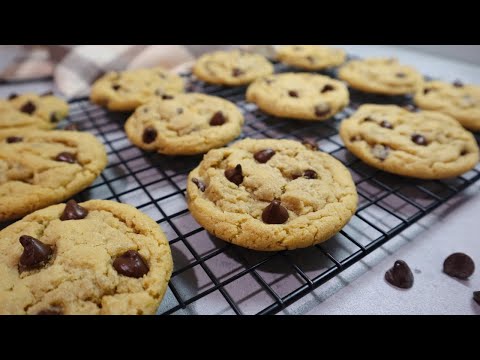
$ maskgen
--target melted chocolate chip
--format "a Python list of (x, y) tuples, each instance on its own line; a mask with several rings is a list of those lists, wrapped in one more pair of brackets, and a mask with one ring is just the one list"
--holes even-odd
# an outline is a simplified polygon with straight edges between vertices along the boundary
[(311, 150), (316, 151), (318, 150), (318, 146), (315, 140), (313, 139), (304, 139), (302, 142), (303, 145), (307, 148)]
[(469, 153), (468, 150), (464, 149), (463, 149), (460, 154), (460, 156), (464, 156), (468, 154)]
[(88, 214), (88, 210), (79, 205), (78, 204), (75, 200), (69, 200), (66, 204), (64, 211), (59, 219), (63, 221), (68, 220), (75, 220), (84, 219)]
[(294, 90), (290, 90), (288, 93), (290, 97), (298, 98), (299, 97), (298, 92)]
[(118, 90), (122, 87), (118, 84), (113, 84), (115, 85), (112, 85), (113, 90), (117, 91)]
[(18, 97), (18, 95), (19, 94), (13, 93), (9, 95), (8, 99), (11, 100), (12, 100)]
[(30, 115), (34, 113), (36, 109), (36, 107), (34, 103), (30, 101), (29, 101), (25, 103), (20, 109), (21, 112), (26, 113)]
[(464, 85), (460, 80), (456, 80), (453, 82), (453, 86), (460, 88), (465, 86)]
[(466, 279), (470, 277), (474, 273), (475, 267), (474, 263), (471, 257), (463, 253), (454, 253), (447, 257), (443, 265), (443, 271), (448, 275), (452, 277), (456, 277), (460, 279)]
[(62, 308), (58, 306), (54, 306), (47, 309), (42, 310), (37, 313), (37, 315), (62, 315), (64, 314)]
[(307, 170), (305, 171), (303, 176), (308, 179), (317, 179), (318, 175), (315, 171), (311, 170)]
[(423, 90), (423, 94), (425, 95), (432, 91), (434, 89), (430, 88), (426, 88)]
[(355, 135), (354, 137), (353, 135), (350, 139), (351, 142), (354, 142), (362, 140), (362, 137), (359, 135)]
[(259, 162), (260, 163), (265, 163), (269, 161), (275, 154), (275, 152), (273, 149), (269, 148), (256, 152), (254, 155), (255, 160)]
[(400, 73), (396, 73), (396, 77), (401, 78), (405, 78), (407, 75), (405, 73), (399, 72)]
[(196, 178), (192, 178), (192, 182), (196, 185), (201, 192), (204, 192), (206, 188), (206, 187), (205, 183), (204, 183), (198, 179)]
[(55, 123), (59, 122), (59, 119), (56, 114), (52, 112), (50, 115), (50, 122)]
[(380, 124), (381, 127), (389, 129), (393, 129), (393, 125), (389, 122), (387, 120), (383, 120)]
[(404, 289), (408, 289), (412, 287), (414, 282), (414, 277), (412, 272), (408, 265), (402, 260), (397, 260), (394, 264), (394, 266), (385, 273), (385, 280), (392, 285)]
[(363, 118), (363, 122), (374, 122), (374, 121), (371, 117), (367, 116), (364, 120)]
[(244, 177), (242, 172), (242, 168), (240, 164), (238, 164), (235, 168), (227, 169), (224, 174), (227, 179), (238, 186), (243, 182)]
[(14, 136), (9, 136), (11, 137), (7, 137), (6, 140), (7, 143), (18, 143), (23, 141), (23, 138), (22, 137)]
[(47, 91), (39, 96), (42, 96), (40, 97), (53, 96), (54, 94), (54, 92), (50, 90), (51, 91)]
[(480, 305), (480, 291), (477, 291), (473, 292), (473, 298), (476, 303)]
[(264, 223), (269, 224), (283, 224), (288, 220), (289, 216), (287, 209), (281, 205), (281, 202), (277, 200), (273, 200), (262, 212), (262, 219)]
[(318, 117), (323, 117), (329, 113), (331, 109), (329, 105), (324, 103), (325, 104), (320, 104), (315, 107), (315, 115)]
[(64, 130), (71, 131), (78, 131), (79, 129), (77, 124), (75, 123), (70, 123), (69, 125), (65, 126)]
[(50, 259), (52, 257), (53, 251), (51, 247), (32, 237), (26, 235), (22, 235), (19, 240), (24, 249), (24, 250), (19, 260), (18, 267), (19, 271), (21, 272), (45, 266), (45, 265)]
[(226, 119), (222, 112), (221, 111), (217, 111), (212, 117), (210, 121), (210, 125), (213, 126), (220, 126), (226, 123)]
[(387, 146), (381, 144), (377, 144), (372, 148), (372, 152), (375, 157), (382, 161), (386, 160), (388, 157), (390, 150), (391, 149)]
[(116, 258), (113, 262), (113, 266), (118, 273), (127, 277), (140, 278), (144, 275), (148, 273), (149, 268), (142, 256), (138, 252), (134, 250), (129, 250), (120, 256)]
[(418, 134), (414, 134), (411, 136), (411, 140), (418, 145), (423, 146), (429, 145), (427, 139), (422, 135)]
[(334, 86), (330, 84), (327, 84), (322, 88), (321, 93), (324, 93), (335, 90), (335, 87)]
[(165, 94), (160, 97), (164, 100), (170, 100), (174, 99), (174, 96), (169, 95)]
[(237, 77), (245, 73), (244, 72), (244, 71), (238, 68), (234, 68), (232, 71), (232, 76)]
[(154, 127), (150, 126), (146, 128), (145, 127), (142, 137), (142, 141), (146, 144), (150, 144), (154, 142), (157, 137), (157, 131)]
[(55, 158), (56, 161), (71, 163), (73, 163), (72, 164), (76, 162), (76, 155), (68, 152), (60, 152)]

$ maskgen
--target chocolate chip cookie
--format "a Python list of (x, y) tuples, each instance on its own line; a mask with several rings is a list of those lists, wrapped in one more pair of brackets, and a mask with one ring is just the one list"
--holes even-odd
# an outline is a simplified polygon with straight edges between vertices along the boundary
[(47, 128), (54, 128), (56, 124), (68, 116), (69, 110), (68, 104), (62, 99), (54, 96), (52, 92), (48, 92), (41, 95), (39, 95), (32, 93), (27, 93), (19, 95), (15, 94), (11, 94), (9, 97), (9, 101), (16, 109), (25, 114), (26, 114), (41, 118), (46, 125)]
[(171, 73), (161, 67), (131, 70), (120, 72), (110, 72), (100, 78), (92, 85), (90, 97), (91, 101), (112, 111), (130, 111), (134, 110), (154, 97), (167, 98), (173, 95), (184, 91), (184, 81), (180, 76)]
[(34, 212), (21, 220), (0, 231), (0, 314), (62, 315), (83, 314), (154, 314), (165, 293), (172, 270), (172, 258), (168, 242), (157, 223), (131, 206), (110, 201), (94, 200), (79, 204), (72, 200), (65, 204), (59, 204)]
[(341, 82), (326, 76), (308, 73), (282, 73), (284, 74), (273, 75), (259, 79), (249, 86), (247, 93), (247, 100), (254, 103), (263, 111), (274, 116), (294, 119), (318, 121), (327, 119), (339, 112), (349, 103), (349, 94), (345, 85)]
[(38, 209), (57, 203), (69, 198), (91, 184), (101, 172), (107, 164), (107, 159), (104, 147), (92, 134), (68, 131), (14, 130), (0, 130), (0, 222), (19, 218)]
[(400, 64), (397, 59), (375, 58), (368, 58), (370, 59), (356, 60), (351, 61), (339, 69), (339, 78), (347, 82), (353, 88), (364, 92), (388, 95), (401, 95), (414, 93), (421, 84), (423, 77), (412, 67)]
[(439, 179), (457, 176), (473, 168), (479, 160), (479, 150), (475, 139), (471, 133), (467, 131), (454, 119), (447, 115), (436, 112), (426, 111), (414, 113), (394, 105), (362, 105), (352, 117), (343, 121), (340, 128), (340, 135), (345, 145), (352, 153), (371, 166), (399, 175), (425, 179)]
[(55, 124), (40, 117), (28, 114), (16, 109), (9, 101), (0, 100), (0, 130), (7, 129), (22, 129), (26, 128), (39, 129), (49, 129), (54, 128)]
[(451, 84), (439, 81), (424, 82), (418, 90), (414, 98), (415, 104), (422, 109), (438, 111), (451, 116), (458, 120), (464, 127), (474, 131), (480, 131), (480, 86), (470, 85), (464, 84), (458, 81)]
[(331, 156), (292, 140), (246, 139), (236, 143), (231, 147), (212, 150), (206, 155), (200, 165), (189, 174), (187, 188), (188, 205), (192, 215), (207, 231), (223, 240), (251, 249), (265, 251), (273, 251), (308, 247), (327, 240), (341, 229), (349, 220), (356, 210), (357, 202), (357, 192), (349, 171), (337, 160)]
[(191, 155), (204, 153), (211, 149), (223, 146), (236, 138), (240, 135), (244, 119), (242, 114), (233, 103), (218, 97), (195, 93), (173, 95), (170, 99), (154, 100), (138, 108), (125, 124), (125, 129), (129, 138), (134, 144), (143, 149), (169, 155)]
[(346, 58), (346, 54), (344, 50), (318, 45), (289, 45), (280, 47), (277, 51), (277, 57), (279, 61), (286, 64), (307, 70), (321, 70), (326, 68), (338, 66), (344, 63)]
[(251, 53), (239, 50), (232, 51), (218, 51), (202, 55), (196, 62), (193, 68), (194, 75), (203, 81), (214, 84), (232, 86), (246, 85), (258, 78), (267, 75), (274, 73), (273, 65), (263, 56), (259, 54)]

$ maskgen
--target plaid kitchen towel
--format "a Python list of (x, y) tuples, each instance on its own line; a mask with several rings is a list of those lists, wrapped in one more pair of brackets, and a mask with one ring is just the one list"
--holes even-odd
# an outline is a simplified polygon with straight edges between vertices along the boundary
[[(269, 57), (274, 57), (274, 47), (267, 45), (60, 45), (38, 46), (25, 45), (15, 47), (19, 55), (14, 56), (11, 62), (0, 71), (0, 80), (26, 79), (53, 76), (56, 85), (63, 95), (70, 99), (88, 95), (91, 84), (102, 75), (108, 71), (140, 68), (160, 65), (174, 72), (179, 72), (187, 70), (198, 56), (206, 52), (237, 47), (261, 53)], [(0, 51), (13, 53), (14, 48), (3, 46)]]

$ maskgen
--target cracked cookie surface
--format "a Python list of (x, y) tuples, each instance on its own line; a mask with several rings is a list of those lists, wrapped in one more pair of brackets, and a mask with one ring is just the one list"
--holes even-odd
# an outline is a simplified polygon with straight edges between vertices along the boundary
[[(0, 231), (0, 314), (154, 314), (164, 295), (172, 270), (172, 259), (169, 244), (157, 223), (131, 206), (110, 201), (92, 200), (79, 205), (89, 213), (81, 219), (60, 220), (66, 208), (65, 204), (59, 204), (34, 212), (21, 220)], [(19, 264), (22, 260), (23, 249), (19, 239), (25, 235), (36, 239), (52, 250), (53, 254), (45, 263), (36, 268), (19, 272)], [(128, 252), (133, 252), (141, 261), (145, 269), (140, 276), (135, 277), (124, 275), (122, 270), (114, 264)]]
[(53, 95), (52, 93), (47, 93), (42, 95), (38, 95), (34, 93), (25, 93), (20, 95), (12, 94), (9, 98), (9, 102), (19, 111), (42, 119), (46, 125), (38, 128), (52, 128), (56, 127), (57, 123), (67, 117), (69, 112), (69, 105), (62, 99)]
[(355, 186), (348, 170), (337, 160), (323, 152), (312, 150), (298, 142), (290, 140), (254, 139), (246, 139), (236, 143), (231, 147), (212, 150), (206, 155), (200, 165), (189, 174), (187, 189), (188, 206), (192, 215), (207, 231), (223, 240), (254, 250), (272, 251), (307, 247), (325, 241), (338, 232), (349, 220), (356, 210), (358, 200)]
[(120, 72), (110, 72), (100, 78), (92, 85), (90, 97), (91, 101), (112, 111), (131, 111), (155, 97), (168, 97), (184, 91), (184, 80), (179, 76), (168, 71), (161, 67), (130, 70)]
[(423, 76), (413, 68), (399, 63), (397, 59), (375, 58), (368, 58), (370, 59), (354, 60), (349, 62), (340, 68), (338, 75), (340, 79), (345, 81), (353, 88), (364, 92), (388, 95), (401, 95), (414, 93), (420, 85), (423, 80)]
[(203, 81), (210, 83), (219, 85), (236, 86), (249, 84), (257, 78), (272, 74), (274, 70), (273, 66), (263, 55), (237, 50), (231, 51), (218, 51), (202, 55), (196, 62), (193, 68), (194, 75)]
[(125, 129), (129, 138), (134, 144), (143, 149), (169, 155), (190, 155), (204, 153), (211, 149), (223, 146), (236, 138), (240, 135), (244, 119), (239, 109), (232, 103), (219, 97), (194, 93), (173, 95), (171, 99), (159, 100), (154, 100), (137, 109), (133, 115), (126, 122)]
[(43, 207), (54, 204), (69, 198), (90, 185), (101, 172), (107, 164), (107, 159), (104, 147), (92, 134), (67, 131), (15, 130), (0, 130), (0, 221), (16, 219)]
[(260, 109), (269, 114), (280, 117), (284, 117), (294, 119), (318, 121), (327, 119), (339, 112), (349, 103), (349, 95), (347, 87), (341, 82), (326, 76), (308, 73), (282, 73), (284, 74), (273, 75), (259, 79), (249, 86), (246, 96), (248, 101), (256, 104)]
[(280, 47), (277, 51), (277, 59), (283, 63), (308, 70), (321, 70), (326, 68), (338, 66), (344, 63), (346, 58), (346, 54), (344, 50), (320, 45), (289, 45)]
[(439, 179), (457, 176), (473, 168), (479, 160), (479, 151), (477, 143), (473, 135), (462, 127), (455, 119), (441, 113), (428, 111), (412, 112), (394, 105), (368, 105), (361, 106), (355, 114), (341, 123), (340, 135), (345, 145), (352, 153), (371, 166), (395, 174), (424, 179)]
[(18, 110), (8, 101), (4, 100), (0, 100), (0, 130), (7, 129), (43, 129), (45, 130), (53, 128), (56, 124), (55, 124), (40, 117), (32, 115), (22, 112)]
[(430, 81), (423, 84), (416, 93), (414, 99), (415, 104), (422, 109), (442, 112), (453, 117), (457, 120), (465, 127), (474, 131), (480, 131), (480, 86), (463, 84), (459, 82), (449, 83), (438, 81)]

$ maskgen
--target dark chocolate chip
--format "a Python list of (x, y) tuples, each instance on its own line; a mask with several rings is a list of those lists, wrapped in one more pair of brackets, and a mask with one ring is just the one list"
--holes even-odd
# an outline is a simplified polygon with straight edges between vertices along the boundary
[(74, 199), (67, 201), (64, 211), (60, 217), (60, 220), (64, 221), (67, 220), (75, 220), (84, 219), (88, 214), (88, 210), (79, 205)]
[(262, 212), (262, 219), (264, 223), (269, 224), (283, 224), (288, 220), (289, 216), (287, 209), (281, 205), (281, 202), (277, 200), (273, 200)]
[(290, 90), (288, 93), (290, 97), (298, 98), (299, 97), (298, 92), (294, 90)]
[(71, 163), (73, 163), (72, 164), (76, 162), (76, 155), (72, 153), (66, 152), (60, 152), (55, 158), (56, 161)]
[(297, 179), (303, 176), (300, 174), (293, 174), (292, 177), (293, 180)]
[(423, 146), (429, 145), (427, 140), (423, 135), (419, 134), (414, 134), (411, 136), (411, 140), (418, 145)]
[(244, 177), (242, 172), (242, 168), (240, 164), (238, 164), (235, 168), (227, 169), (224, 174), (227, 179), (238, 186), (243, 182)]
[(174, 96), (168, 95), (169, 94), (165, 94), (160, 97), (164, 100), (170, 100), (174, 99)]
[(316, 151), (318, 150), (318, 146), (316, 141), (313, 139), (307, 138), (302, 141), (302, 144), (307, 148), (311, 150)]
[(335, 90), (335, 87), (334, 86), (330, 84), (327, 84), (322, 88), (321, 93), (324, 93)]
[(59, 122), (59, 119), (56, 114), (52, 112), (50, 115), (50, 122), (55, 123)]
[(468, 154), (470, 152), (468, 150), (464, 149), (463, 149), (460, 154), (462, 156), (464, 156)]
[(354, 142), (362, 140), (362, 137), (359, 135), (355, 135), (354, 137), (353, 135), (350, 139), (351, 142)]
[(213, 126), (218, 126), (222, 125), (226, 122), (226, 118), (225, 117), (221, 111), (219, 111), (215, 113), (210, 120), (210, 125)]
[(127, 277), (140, 278), (149, 272), (149, 268), (142, 256), (138, 252), (134, 250), (129, 250), (115, 259), (113, 262), (113, 266), (118, 273)]
[(118, 90), (122, 87), (118, 84), (113, 84), (115, 85), (112, 85), (113, 90), (117, 91)]
[(315, 115), (318, 117), (323, 117), (328, 114), (331, 110), (330, 106), (329, 105), (324, 103), (324, 104), (317, 105), (315, 108)]
[(452, 277), (456, 277), (460, 279), (466, 279), (470, 277), (474, 273), (475, 267), (474, 263), (471, 257), (463, 253), (454, 253), (447, 257), (444, 262), (443, 267), (443, 271), (448, 275)]
[(20, 109), (20, 111), (24, 113), (30, 114), (30, 115), (34, 113), (36, 109), (36, 107), (34, 103), (30, 101), (27, 101)]
[(49, 96), (53, 96), (54, 94), (54, 92), (50, 90), (51, 91), (48, 91), (40, 95), (42, 97)]
[(145, 129), (143, 133), (142, 139), (144, 143), (149, 144), (153, 143), (157, 137), (157, 131), (154, 127), (150, 126), (146, 128)]
[(183, 114), (184, 110), (181, 108), (177, 108), (177, 110), (176, 110), (178, 115), (179, 115)]
[(37, 313), (37, 315), (64, 315), (63, 310), (61, 307), (57, 306), (52, 306), (52, 307), (42, 310)]
[(453, 83), (454, 86), (460, 88), (464, 86), (464, 84), (459, 80), (455, 80)]
[(232, 76), (237, 77), (245, 73), (244, 72), (244, 71), (238, 68), (234, 68), (232, 71)]
[(13, 93), (9, 95), (8, 99), (11, 100), (12, 100), (18, 97), (18, 95), (19, 94)]
[(400, 73), (396, 73), (396, 77), (401, 78), (405, 78), (407, 75), (405, 73), (399, 72)]
[(9, 136), (11, 137), (7, 137), (6, 140), (7, 143), (16, 143), (24, 141), (22, 137), (14, 136)]
[(75, 123), (70, 123), (69, 125), (65, 126), (64, 130), (71, 131), (78, 131), (79, 129), (77, 124)]
[(371, 117), (367, 116), (364, 120), (363, 118), (363, 122), (374, 122), (374, 121)]
[(254, 156), (255, 160), (259, 162), (260, 163), (265, 163), (269, 161), (275, 154), (275, 152), (273, 149), (269, 148), (262, 150), (255, 153)]
[(204, 183), (198, 179), (196, 178), (192, 178), (192, 182), (196, 185), (201, 192), (204, 192), (206, 188), (206, 187), (205, 183)]
[(397, 260), (394, 264), (394, 266), (385, 273), (385, 280), (392, 285), (404, 289), (408, 289), (412, 287), (414, 282), (414, 277), (412, 272), (408, 265), (402, 260)]
[(19, 240), (24, 249), (24, 250), (19, 260), (18, 267), (19, 271), (21, 272), (45, 266), (45, 265), (50, 259), (52, 257), (53, 251), (51, 247), (30, 236), (22, 235)]
[(480, 291), (477, 291), (473, 292), (473, 298), (476, 303), (480, 305)]
[(393, 125), (389, 122), (387, 120), (383, 120), (380, 124), (381, 127), (389, 129), (393, 129)]
[(432, 91), (434, 89), (430, 88), (426, 88), (423, 90), (423, 94), (425, 95)]
[(391, 149), (387, 146), (381, 144), (377, 144), (372, 148), (372, 152), (375, 157), (382, 161), (386, 160), (389, 154), (390, 150)]
[(308, 179), (317, 179), (318, 176), (316, 172), (312, 170), (307, 170), (305, 171), (303, 176)]

